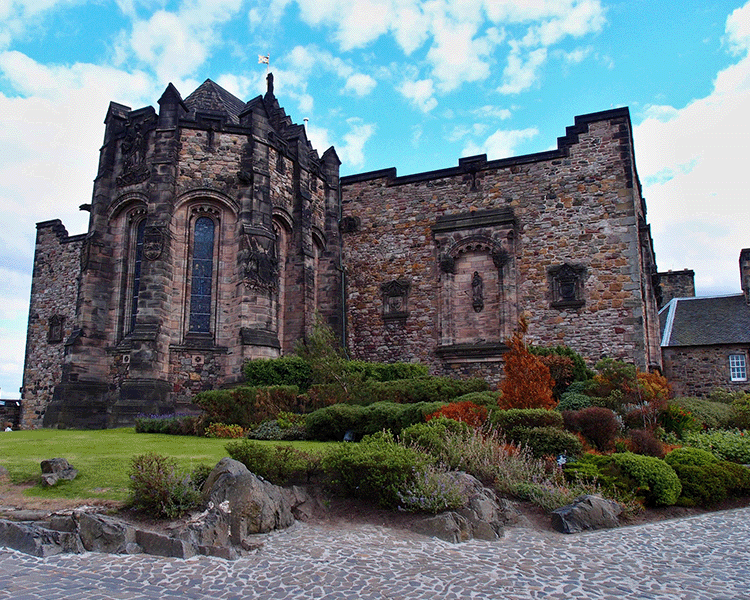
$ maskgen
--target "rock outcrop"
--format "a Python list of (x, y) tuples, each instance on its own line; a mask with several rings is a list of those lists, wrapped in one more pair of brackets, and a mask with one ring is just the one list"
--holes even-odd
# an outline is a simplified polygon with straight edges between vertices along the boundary
[(622, 511), (621, 506), (616, 502), (594, 495), (586, 495), (576, 499), (572, 504), (556, 509), (552, 513), (552, 526), (555, 530), (565, 533), (577, 533), (582, 531), (616, 527), (619, 526), (618, 517)]

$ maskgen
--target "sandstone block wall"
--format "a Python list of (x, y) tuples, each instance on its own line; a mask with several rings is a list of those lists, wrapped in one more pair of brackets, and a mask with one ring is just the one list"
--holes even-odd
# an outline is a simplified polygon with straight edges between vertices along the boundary
[(721, 388), (731, 391), (744, 391), (750, 393), (750, 381), (731, 381), (730, 375), (729, 356), (735, 354), (744, 354), (748, 364), (748, 347), (743, 345), (669, 347), (663, 348), (664, 373), (669, 381), (675, 396), (705, 396), (716, 388)]
[[(652, 278), (653, 252), (635, 168), (627, 110), (619, 110), (577, 118), (577, 123), (560, 142), (560, 150), (531, 156), (487, 162), (484, 156), (461, 159), (457, 168), (397, 178), (395, 169), (342, 178), (343, 215), (349, 226), (343, 238), (347, 283), (348, 342), (355, 357), (379, 360), (418, 360), (430, 364), (435, 372), (483, 375), (499, 381), (504, 341), (510, 336), (522, 314), (529, 323), (528, 341), (538, 344), (566, 344), (579, 352), (591, 363), (604, 356), (627, 360), (643, 369), (660, 364), (658, 325)], [(408, 287), (398, 319), (389, 318), (388, 282), (401, 282)], [(477, 288), (482, 292), (483, 307), (473, 306)], [(481, 279), (480, 285), (471, 286), (475, 272)]]
[[(24, 374), (21, 394), (22, 402), (22, 427), (29, 429), (41, 426), (46, 406), (51, 399), (55, 385), (61, 380), (65, 343), (69, 338), (75, 326), (77, 289), (77, 275), (79, 271), (84, 235), (69, 236), (60, 220), (37, 223), (37, 233), (26, 348)], [(57, 318), (59, 330), (53, 327)]]

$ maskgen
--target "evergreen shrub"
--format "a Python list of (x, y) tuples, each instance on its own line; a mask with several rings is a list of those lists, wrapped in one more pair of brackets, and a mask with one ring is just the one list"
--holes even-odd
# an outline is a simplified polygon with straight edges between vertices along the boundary
[(230, 457), (243, 463), (249, 471), (277, 485), (284, 485), (291, 480), (300, 480), (304, 477), (308, 482), (313, 473), (319, 471), (322, 459), (321, 453), (303, 451), (288, 445), (282, 446), (272, 446), (245, 439), (246, 440), (229, 442), (225, 447)]
[(300, 408), (299, 388), (295, 386), (275, 386), (261, 387), (242, 386), (231, 389), (204, 391), (196, 395), (194, 402), (205, 410), (205, 420), (210, 423), (215, 422), (238, 425), (244, 428), (249, 429), (266, 420), (275, 418), (279, 412), (298, 412)]
[(680, 407), (691, 414), (702, 424), (704, 429), (726, 428), (730, 426), (732, 415), (732, 409), (730, 405), (725, 403), (712, 401), (702, 398), (684, 397), (682, 398), (676, 398), (670, 401), (670, 405), (675, 405)]
[(682, 489), (679, 478), (672, 467), (661, 459), (625, 452), (611, 455), (611, 463), (622, 475), (633, 480), (636, 485), (636, 495), (644, 497), (645, 504), (655, 506), (669, 506), (675, 504), (681, 493)]
[(507, 435), (512, 436), (515, 430), (521, 428), (546, 427), (552, 427), (562, 429), (564, 426), (564, 420), (562, 415), (556, 411), (538, 408), (532, 408), (530, 409), (513, 409), (493, 411), (490, 416), (491, 423)]
[(304, 391), (312, 384), (312, 370), (310, 364), (301, 357), (294, 355), (271, 359), (256, 359), (245, 362), (243, 366), (243, 372), (247, 385), (255, 387), (280, 386), (295, 386)]
[(160, 518), (175, 518), (197, 507), (200, 501), (200, 493), (193, 483), (191, 476), (179, 473), (176, 459), (152, 453), (133, 456), (129, 471), (131, 496), (130, 503), (135, 509), (143, 511), (151, 517)]
[(573, 432), (580, 432), (597, 450), (606, 451), (613, 449), (615, 440), (620, 430), (620, 424), (613, 410), (601, 407), (590, 407), (576, 411), (566, 411), (562, 412), (566, 429)]
[(555, 427), (535, 427), (531, 428), (519, 428), (514, 431), (513, 441), (522, 446), (527, 446), (535, 457), (550, 456), (554, 457), (562, 454), (572, 457), (579, 455), (582, 450), (581, 441), (574, 435)]
[(568, 410), (572, 411), (584, 409), (592, 406), (592, 399), (590, 395), (570, 391), (566, 391), (561, 395), (560, 400), (556, 408), (560, 412)]

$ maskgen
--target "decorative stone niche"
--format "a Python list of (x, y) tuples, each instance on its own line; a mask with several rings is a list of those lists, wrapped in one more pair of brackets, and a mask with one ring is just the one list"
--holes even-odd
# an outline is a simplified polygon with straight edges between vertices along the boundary
[(575, 309), (585, 306), (584, 293), (584, 284), (586, 272), (585, 267), (571, 265), (566, 263), (562, 265), (548, 268), (548, 274), (551, 296), (551, 307), (561, 309)]

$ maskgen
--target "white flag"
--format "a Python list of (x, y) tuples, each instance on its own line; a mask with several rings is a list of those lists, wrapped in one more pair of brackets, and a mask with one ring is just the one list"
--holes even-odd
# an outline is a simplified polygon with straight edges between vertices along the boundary
[(261, 64), (269, 64), (269, 61), (270, 55), (262, 56), (263, 55), (258, 55), (258, 63)]

